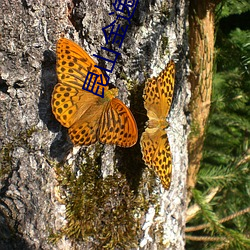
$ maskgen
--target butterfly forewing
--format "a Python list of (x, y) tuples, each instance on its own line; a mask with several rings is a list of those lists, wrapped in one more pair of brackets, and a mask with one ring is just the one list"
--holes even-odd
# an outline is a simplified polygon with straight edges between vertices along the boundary
[(64, 126), (68, 128), (72, 125), (72, 118), (76, 112), (77, 110), (77, 105), (74, 105), (72, 100), (74, 96), (78, 94), (78, 90), (74, 88), (68, 87), (66, 87), (61, 84), (57, 84), (54, 89), (52, 96), (52, 110), (57, 120)]
[(59, 122), (64, 126), (68, 128), (81, 118), (84, 114), (100, 97), (96, 96), (89, 92), (84, 91), (59, 83), (55, 87), (52, 96), (52, 110), (56, 117)]
[(170, 61), (167, 65), (165, 69), (160, 74), (159, 79), (157, 79), (158, 84), (159, 88), (161, 103), (160, 101), (162, 113), (163, 114), (165, 118), (168, 114), (171, 106), (174, 88), (175, 70), (175, 66), (173, 61)]
[[(85, 79), (87, 75), (88, 71), (102, 76), (103, 83), (105, 86), (106, 81), (100, 69), (96, 67), (94, 67), (96, 64), (92, 58), (79, 46), (73, 42), (65, 38), (60, 38), (57, 44), (57, 73), (59, 81), (65, 83), (63, 84), (68, 85), (78, 89), (82, 89)], [(94, 77), (93, 77), (90, 83), (89, 88), (93, 87)], [(98, 89), (98, 94), (102, 95), (102, 88)], [(94, 86), (93, 91), (96, 91), (97, 86)], [(108, 89), (108, 86), (103, 88)]]
[(158, 77), (152, 77), (154, 78), (146, 80), (143, 96), (145, 109), (149, 112), (147, 117), (151, 118), (152, 117), (150, 116), (155, 114), (158, 118), (163, 118), (167, 116), (171, 105), (173, 94), (174, 87), (175, 69), (174, 62), (170, 61), (167, 65), (165, 69), (160, 73)]

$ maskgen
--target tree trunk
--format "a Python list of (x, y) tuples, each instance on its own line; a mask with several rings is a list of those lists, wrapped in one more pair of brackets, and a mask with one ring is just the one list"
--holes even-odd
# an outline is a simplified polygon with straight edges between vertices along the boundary
[[(188, 176), (187, 183), (188, 191), (195, 187), (197, 174), (199, 170), (202, 157), (202, 152), (205, 134), (206, 124), (210, 110), (212, 86), (214, 51), (214, 29), (215, 9), (217, 1), (206, 0), (198, 3), (196, 0), (191, 0), (189, 10), (189, 20), (190, 34), (189, 38), (190, 50), (190, 55), (191, 73), (189, 77), (189, 80), (191, 84), (191, 91), (192, 95), (189, 107), (192, 120), (192, 125), (188, 143), (189, 161)], [(189, 203), (191, 195), (191, 191), (188, 195)]]
[(144, 129), (146, 119), (146, 112), (143, 108), (142, 92), (146, 78), (157, 75), (172, 57), (176, 63), (176, 83), (173, 103), (169, 118), (170, 127), (168, 133), (173, 159), (172, 183), (169, 191), (164, 190), (161, 186), (158, 178), (142, 163), (139, 143), (128, 149), (98, 144), (87, 147), (73, 147), (68, 139), (67, 130), (58, 123), (51, 112), (51, 93), (57, 81), (55, 62), (55, 44), (62, 34), (80, 44), (90, 55), (101, 54), (101, 47), (106, 45), (102, 29), (115, 20), (114, 15), (108, 15), (115, 10), (110, 1), (64, 1), (0, 0), (0, 59), (0, 100), (1, 104), (0, 141), (1, 152), (0, 161), (1, 196), (0, 249), (104, 249), (184, 249), (184, 243), (187, 155), (187, 135), (188, 127), (184, 111), (188, 103), (190, 90), (187, 81), (187, 56), (188, 47), (186, 26), (187, 4), (184, 0), (172, 1), (140, 1), (130, 23), (123, 19), (119, 20), (123, 26), (128, 24), (128, 30), (121, 48), (116, 50), (121, 54), (110, 77), (110, 82), (119, 89), (119, 96), (131, 109), (136, 119), (140, 136)]

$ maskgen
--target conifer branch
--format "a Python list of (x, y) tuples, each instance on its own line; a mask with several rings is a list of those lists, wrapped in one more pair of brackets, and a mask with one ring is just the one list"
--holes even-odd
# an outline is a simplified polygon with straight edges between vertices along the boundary
[(218, 237), (202, 236), (196, 236), (186, 235), (186, 239), (189, 240), (196, 241), (211, 242), (221, 241), (225, 241), (228, 239), (225, 237)]
[(245, 156), (243, 157), (245, 158), (243, 158), (238, 162), (236, 166), (237, 168), (242, 165), (248, 162), (250, 162), (250, 149), (248, 149)]
[[(227, 221), (231, 220), (237, 217), (246, 213), (250, 212), (250, 207), (246, 208), (242, 210), (232, 214), (232, 215), (222, 218), (224, 219), (219, 220), (219, 223), (223, 223)], [(192, 227), (186, 227), (185, 232), (189, 232), (198, 231), (204, 229), (208, 227), (210, 227), (210, 223), (205, 223), (207, 224), (204, 224)]]
[[(197, 204), (196, 204), (192, 205), (192, 206), (188, 208), (186, 215), (186, 223), (190, 221), (191, 219), (195, 217), (197, 213), (201, 210), (201, 207)], [(211, 191), (209, 193), (205, 198), (205, 202), (208, 203), (212, 200), (217, 193), (219, 189), (219, 187), (218, 187), (211, 189)]]

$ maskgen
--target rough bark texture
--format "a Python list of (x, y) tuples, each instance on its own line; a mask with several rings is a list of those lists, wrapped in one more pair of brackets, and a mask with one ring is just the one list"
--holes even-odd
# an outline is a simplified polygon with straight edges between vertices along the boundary
[[(214, 49), (214, 27), (215, 9), (216, 5), (215, 1), (208, 0), (197, 3), (197, 0), (191, 0), (189, 10), (189, 20), (190, 34), (189, 38), (190, 50), (190, 55), (191, 73), (189, 77), (191, 87), (192, 97), (190, 103), (190, 109), (192, 121), (192, 125), (191, 132), (188, 143), (189, 159), (189, 164), (187, 184), (188, 190), (194, 188), (196, 181), (196, 177), (199, 170), (202, 157), (202, 152), (204, 140), (206, 125), (210, 109), (212, 88)], [(189, 195), (189, 199), (191, 195), (190, 192)]]
[[(117, 62), (109, 81), (120, 89), (120, 98), (129, 105), (128, 97), (130, 92), (130, 105), (138, 123), (139, 136), (143, 131), (146, 118), (139, 113), (143, 110), (142, 91), (146, 77), (158, 74), (165, 66), (171, 56), (176, 62), (176, 83), (173, 103), (169, 118), (170, 125), (168, 132), (173, 158), (173, 176), (170, 191), (163, 190), (157, 178), (143, 164), (138, 143), (133, 149), (115, 149), (115, 147), (98, 145), (87, 148), (73, 148), (67, 137), (67, 131), (59, 125), (52, 114), (50, 103), (52, 90), (57, 81), (55, 66), (55, 45), (58, 38), (63, 34), (81, 45), (91, 54), (97, 54), (105, 43), (102, 28), (114, 21), (109, 14), (113, 8), (110, 1), (66, 1), (0, 0), (0, 99), (1, 105), (0, 116), (1, 180), (0, 193), (1, 197), (0, 210), (0, 249), (101, 249), (105, 246), (116, 249), (184, 249), (185, 206), (186, 194), (187, 146), (188, 127), (184, 111), (188, 104), (190, 91), (187, 82), (187, 35), (186, 28), (187, 4), (184, 0), (172, 1), (140, 1), (135, 14), (132, 20), (122, 47), (119, 51), (122, 55)], [(67, 224), (65, 214), (68, 200), (57, 191), (67, 185), (60, 178), (60, 169), (64, 175), (66, 165), (75, 169), (86, 160), (93, 169), (101, 169), (102, 174), (99, 178), (110, 176), (119, 181), (120, 175), (125, 176), (124, 185), (118, 185), (116, 189), (108, 188), (112, 195), (108, 204), (116, 204), (120, 199), (119, 194), (142, 194), (143, 200), (138, 208), (132, 207), (130, 211), (126, 195), (123, 201), (126, 205), (125, 213), (134, 215), (133, 211), (138, 210), (136, 230), (111, 237), (108, 242), (98, 238), (98, 233), (76, 241), (69, 233), (54, 243), (48, 240), (52, 232), (60, 231)], [(128, 235), (135, 242), (132, 247), (129, 240), (122, 244), (111, 244)], [(120, 225), (113, 222), (111, 217), (109, 221), (112, 229), (119, 231)], [(126, 81), (121, 80), (121, 73), (126, 76)], [(123, 186), (133, 191), (127, 192)], [(70, 196), (70, 191), (63, 194)]]

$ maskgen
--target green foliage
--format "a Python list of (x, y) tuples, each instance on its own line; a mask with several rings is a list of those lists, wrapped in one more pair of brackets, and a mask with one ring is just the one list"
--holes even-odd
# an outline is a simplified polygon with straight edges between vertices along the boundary
[(217, 216), (213, 211), (212, 205), (206, 202), (205, 199), (205, 198), (201, 191), (199, 191), (196, 189), (194, 189), (193, 192), (193, 196), (198, 205), (200, 206), (202, 215), (201, 219), (205, 221), (203, 222), (209, 222), (210, 226), (209, 229), (213, 234), (215, 230), (221, 231), (219, 230), (222, 229), (223, 226), (219, 223), (219, 220)]
[(220, 6), (218, 7), (222, 8), (221, 14), (220, 15), (221, 17), (225, 17), (234, 14), (240, 14), (249, 10), (250, 10), (250, 5), (248, 0), (223, 0)]
[(233, 169), (229, 167), (226, 168), (222, 166), (217, 166), (212, 168), (208, 166), (204, 165), (204, 166), (200, 171), (198, 175), (198, 183), (202, 185), (204, 185), (208, 187), (218, 187), (216, 186), (223, 187), (230, 187), (236, 183), (240, 173), (242, 175), (242, 171), (234, 171), (235, 169), (234, 167)]
[[(248, 30), (241, 30), (238, 28), (231, 30), (229, 34), (225, 34), (218, 29), (216, 45), (216, 72), (214, 76), (212, 102), (210, 115), (207, 127), (207, 132), (204, 146), (203, 159), (198, 176), (196, 190), (193, 191), (193, 203), (197, 203), (201, 209), (200, 213), (189, 223), (192, 226), (208, 223), (208, 226), (192, 235), (205, 236), (214, 236), (218, 238), (204, 239), (198, 243), (188, 241), (187, 245), (187, 249), (250, 249), (250, 241), (247, 237), (250, 230), (250, 223), (249, 212), (224, 221), (220, 220), (230, 215), (237, 214), (241, 210), (249, 207), (250, 185), (250, 150), (249, 146), (250, 124), (250, 26)], [(249, 1), (242, 1), (228, 0), (222, 9), (221, 17), (233, 14), (240, 14), (250, 9)], [(219, 191), (210, 203), (207, 203), (205, 199), (207, 191), (215, 187), (219, 187)]]

